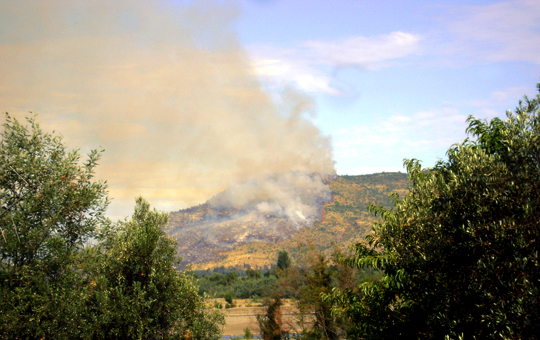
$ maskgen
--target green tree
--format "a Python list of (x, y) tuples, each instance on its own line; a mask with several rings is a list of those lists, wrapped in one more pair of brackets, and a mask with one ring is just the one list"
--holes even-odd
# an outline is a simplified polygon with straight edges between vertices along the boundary
[(250, 329), (249, 328), (245, 328), (244, 331), (244, 338), (247, 339), (253, 339), (253, 334), (252, 334)]
[(406, 161), (409, 175), (410, 191), (404, 198), (393, 196), (395, 208), (391, 210), (372, 206), (372, 211), (382, 217), (382, 222), (374, 226), (374, 234), (368, 238), (368, 245), (356, 245), (356, 255), (344, 261), (350, 265), (362, 268), (366, 266), (384, 270), (382, 279), (375, 283), (363, 283), (360, 295), (344, 290), (335, 292), (334, 298), (341, 304), (341, 310), (356, 323), (351, 337), (370, 339), (422, 338), (533, 339), (539, 334), (540, 304), (539, 288), (540, 284), (539, 258), (540, 222), (540, 126), (539, 117), (540, 95), (532, 99), (525, 97), (514, 113), (508, 111), (506, 120), (495, 118), (488, 122), (469, 117), (468, 133), (477, 138), (452, 146), (448, 151), (448, 159), (440, 161), (432, 169), (422, 169), (417, 160)]
[(232, 306), (233, 304), (233, 298), (232, 294), (228, 293), (227, 292), (224, 296), (224, 300), (229, 304)]
[(356, 280), (355, 275), (357, 271), (345, 266), (331, 263), (314, 245), (310, 244), (299, 249), (297, 261), (298, 267), (288, 268), (286, 275), (279, 276), (280, 290), (281, 294), (291, 294), (297, 301), (298, 311), (295, 316), (300, 329), (296, 330), (305, 339), (337, 339), (345, 336), (345, 330), (349, 327), (343, 316), (333, 315), (332, 310), (334, 302), (328, 299), (323, 299), (322, 296), (330, 294), (333, 288), (340, 288), (353, 287)]
[(246, 271), (247, 277), (251, 279), (261, 279), (262, 277), (261, 271), (248, 268)]
[(280, 270), (284, 271), (290, 267), (291, 265), (291, 261), (288, 252), (284, 250), (280, 251), (279, 251), (278, 255), (277, 264), (277, 268)]
[(79, 254), (85, 243), (103, 220), (103, 215), (108, 203), (106, 183), (93, 180), (94, 170), (101, 153), (92, 149), (86, 161), (81, 162), (81, 156), (76, 150), (68, 152), (62, 142), (61, 137), (43, 132), (33, 117), (27, 118), (28, 127), (6, 114), (0, 143), (0, 338), (69, 338), (78, 336), (81, 324), (85, 321), (79, 310), (83, 295), (81, 288), (84, 280), (80, 274), (81, 265)]
[(235, 271), (231, 271), (227, 276), (227, 278), (229, 282), (229, 284), (233, 284), (234, 282), (238, 280), (239, 276), (237, 272)]
[(267, 310), (265, 315), (257, 315), (257, 319), (261, 333), (262, 338), (265, 340), (279, 340), (286, 337), (287, 334), (283, 328), (282, 313), (281, 309), (282, 303), (281, 299), (277, 293), (274, 298), (266, 301), (267, 306)]
[(313, 322), (309, 322), (310, 327), (304, 331), (304, 337), (311, 339), (323, 339), (330, 340), (340, 338), (341, 332), (339, 325), (339, 318), (331, 314), (332, 302), (321, 298), (321, 294), (329, 294), (334, 286), (331, 267), (329, 266), (325, 257), (321, 254), (317, 254), (311, 261), (309, 268), (303, 271), (305, 283), (300, 287), (298, 287), (298, 306), (301, 318), (299, 320), (311, 319), (310, 316), (314, 317)]
[(93, 295), (92, 306), (96, 306), (96, 324), (94, 338), (113, 339), (174, 339), (179, 338), (202, 339), (219, 339), (221, 335), (220, 325), (224, 322), (223, 314), (214, 309), (205, 311), (205, 299), (199, 296), (192, 277), (185, 272), (179, 273), (176, 269), (181, 260), (176, 255), (177, 242), (166, 234), (162, 229), (168, 224), (168, 214), (149, 209), (149, 203), (139, 197), (136, 202), (135, 211), (131, 220), (121, 223), (113, 230), (106, 233), (102, 245), (102, 258), (95, 274), (96, 288)]
[(148, 202), (138, 198), (133, 219), (112, 225), (103, 215), (108, 203), (106, 183), (92, 180), (100, 153), (92, 150), (84, 162), (77, 151), (67, 152), (60, 137), (43, 132), (32, 116), (25, 127), (7, 114), (0, 135), (0, 319), (0, 339), (89, 339), (140, 338), (169, 339), (181, 338), (198, 339), (219, 339), (224, 318), (220, 312), (205, 309), (205, 300), (198, 295), (191, 276), (175, 269), (179, 261), (175, 253), (176, 243), (161, 230), (167, 224), (168, 214), (150, 211)]

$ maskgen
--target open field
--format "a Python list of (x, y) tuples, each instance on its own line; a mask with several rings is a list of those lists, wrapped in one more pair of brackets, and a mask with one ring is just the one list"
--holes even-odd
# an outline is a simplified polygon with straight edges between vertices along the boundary
[[(259, 327), (256, 318), (257, 314), (263, 315), (266, 311), (266, 307), (262, 307), (260, 303), (254, 303), (249, 299), (245, 300), (234, 300), (237, 307), (226, 309), (224, 307), (226, 325), (224, 327), (223, 335), (230, 336), (232, 335), (237, 336), (244, 335), (244, 329), (249, 328), (252, 334), (260, 334)], [(298, 310), (290, 300), (283, 300), (284, 304), (281, 308), (282, 312), (284, 328), (289, 331), (295, 333), (301, 329), (300, 325), (295, 320), (295, 315)], [(220, 302), (224, 306), (226, 302), (222, 299), (214, 299), (215, 302)]]

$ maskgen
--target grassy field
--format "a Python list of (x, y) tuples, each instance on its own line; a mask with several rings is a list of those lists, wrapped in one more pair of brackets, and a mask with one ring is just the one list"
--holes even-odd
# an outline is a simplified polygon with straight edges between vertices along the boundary
[[(256, 318), (257, 315), (264, 315), (266, 311), (266, 307), (263, 307), (260, 302), (255, 303), (250, 299), (240, 299), (234, 300), (235, 304), (235, 307), (227, 309), (223, 308), (223, 312), (225, 313), (226, 324), (224, 327), (223, 335), (228, 336), (243, 336), (246, 328), (249, 328), (252, 334), (260, 334), (259, 327)], [(296, 314), (298, 311), (294, 303), (287, 299), (283, 299), (282, 313), (284, 329), (292, 333), (297, 333), (301, 331), (302, 327), (296, 320)], [(214, 302), (220, 302), (224, 307), (226, 303), (223, 298), (213, 299)]]

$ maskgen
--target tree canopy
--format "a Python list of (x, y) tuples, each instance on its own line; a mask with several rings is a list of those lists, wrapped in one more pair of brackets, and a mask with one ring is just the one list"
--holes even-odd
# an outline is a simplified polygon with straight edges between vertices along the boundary
[(43, 132), (33, 117), (28, 118), (30, 129), (7, 115), (4, 129), (0, 135), (0, 218), (3, 239), (0, 243), (2, 262), (12, 264), (14, 269), (39, 262), (48, 266), (59, 266), (58, 260), (65, 258), (60, 255), (82, 246), (83, 242), (90, 236), (101, 221), (108, 202), (105, 182), (93, 181), (94, 169), (100, 157), (100, 151), (92, 150), (84, 164), (80, 164), (81, 156), (76, 150), (68, 152), (59, 137)]
[(190, 275), (176, 270), (180, 259), (176, 256), (176, 241), (167, 236), (163, 230), (168, 220), (168, 214), (150, 210), (150, 204), (141, 198), (137, 199), (133, 218), (113, 224), (103, 216), (108, 203), (106, 182), (93, 180), (94, 170), (100, 156), (100, 151), (92, 150), (84, 162), (77, 150), (68, 152), (60, 136), (43, 132), (33, 117), (27, 118), (28, 125), (23, 125), (7, 114), (0, 138), (0, 339), (144, 339), (218, 339), (221, 334), (220, 326), (224, 321), (221, 313), (206, 308), (204, 299), (199, 297)]
[(280, 270), (285, 270), (291, 266), (291, 260), (287, 251), (285, 250), (281, 250), (283, 251), (279, 251), (278, 256), (276, 267)]
[[(105, 239), (97, 248), (98, 265), (91, 276), (96, 279), (92, 284), (93, 288), (90, 292), (90, 301), (100, 302), (91, 305), (95, 320), (93, 337), (107, 339), (176, 339), (185, 337), (195, 339), (218, 339), (220, 335), (219, 325), (223, 324), (223, 316), (216, 311), (206, 310), (204, 299), (198, 295), (192, 277), (185, 272), (179, 273), (176, 269), (180, 261), (176, 254), (176, 242), (162, 230), (168, 223), (168, 214), (151, 210), (148, 202), (139, 196), (136, 201), (135, 210), (131, 219), (120, 223), (105, 233)], [(94, 305), (100, 306), (97, 310)]]
[(79, 273), (80, 258), (77, 256), (89, 237), (93, 236), (96, 229), (104, 220), (103, 215), (108, 203), (106, 182), (93, 180), (94, 169), (100, 157), (100, 152), (92, 149), (86, 161), (81, 162), (81, 155), (75, 150), (68, 153), (60, 137), (42, 131), (34, 117), (27, 118), (29, 126), (24, 125), (6, 114), (0, 141), (0, 245), (0, 337), (40, 337), (55, 332), (57, 337), (72, 337), (77, 335), (84, 318), (78, 313), (82, 301), (81, 290), (84, 281)]
[(355, 326), (351, 336), (364, 339), (431, 338), (481, 338), (518, 339), (535, 338), (540, 331), (537, 321), (540, 317), (540, 272), (539, 267), (540, 205), (540, 124), (539, 119), (540, 95), (531, 99), (525, 97), (514, 112), (508, 112), (506, 120), (495, 118), (488, 122), (469, 117), (467, 132), (473, 137), (451, 147), (446, 160), (439, 161), (433, 168), (423, 169), (419, 161), (414, 159), (405, 161), (409, 175), (410, 191), (405, 197), (393, 196), (395, 209), (371, 206), (372, 212), (382, 217), (382, 221), (374, 226), (374, 233), (367, 238), (367, 244), (356, 244), (354, 256), (341, 259), (347, 264), (361, 268), (372, 267), (384, 271), (384, 276), (376, 283), (363, 283), (360, 295), (344, 290), (334, 290), (334, 299), (340, 304), (338, 309), (354, 321)]

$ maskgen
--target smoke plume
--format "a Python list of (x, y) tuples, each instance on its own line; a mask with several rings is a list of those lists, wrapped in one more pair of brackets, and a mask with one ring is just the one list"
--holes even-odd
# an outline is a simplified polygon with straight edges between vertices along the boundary
[(330, 192), (324, 178), (319, 174), (307, 174), (303, 172), (285, 172), (252, 179), (249, 181), (237, 183), (214, 197), (209, 202), (210, 206), (220, 209), (241, 209), (245, 211), (287, 219), (293, 223), (301, 225), (308, 225), (306, 218), (319, 217), (321, 204), (330, 201)]
[[(321, 181), (305, 175), (315, 173), (334, 174), (330, 143), (308, 119), (315, 109), (309, 98), (292, 90), (285, 92), (276, 100), (262, 90), (250, 66), (249, 59), (237, 40), (232, 26), (240, 11), (237, 7), (204, 1), (187, 6), (163, 1), (146, 1), (19, 0), (0, 2), (0, 110), (19, 116), (29, 111), (37, 112), (44, 129), (60, 131), (69, 147), (79, 146), (83, 152), (102, 146), (105, 151), (97, 176), (108, 181), (113, 201), (109, 214), (113, 217), (130, 213), (135, 195), (142, 195), (159, 208), (169, 210), (201, 203), (235, 183), (246, 182), (211, 200), (215, 204), (229, 205), (242, 200), (259, 210), (269, 210), (297, 216), (310, 212), (287, 186), (292, 185), (324, 186)], [(284, 174), (277, 180), (254, 180), (269, 178), (276, 173)]]

